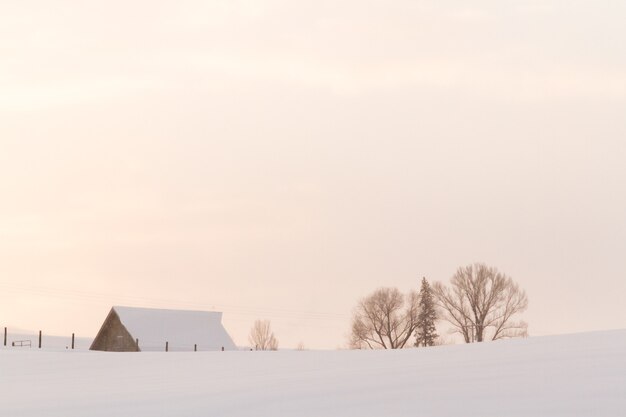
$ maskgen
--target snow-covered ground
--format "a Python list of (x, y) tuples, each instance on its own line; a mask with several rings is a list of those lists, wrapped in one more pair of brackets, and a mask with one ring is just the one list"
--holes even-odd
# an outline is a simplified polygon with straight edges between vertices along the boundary
[(0, 415), (9, 417), (160, 416), (252, 416), (257, 417), (304, 416), (475, 416), (479, 417), (532, 416), (626, 416), (626, 330), (612, 331), (398, 351), (367, 351), (187, 352), (108, 353), (77, 350), (0, 349)]

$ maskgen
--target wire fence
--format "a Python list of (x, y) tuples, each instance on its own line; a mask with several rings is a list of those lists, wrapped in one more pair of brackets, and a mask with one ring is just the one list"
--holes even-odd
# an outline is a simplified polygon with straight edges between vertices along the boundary
[[(1, 348), (60, 350), (90, 350), (94, 339), (85, 337), (77, 338), (74, 332), (68, 336), (46, 335), (43, 331), (33, 332), (29, 332), (19, 331), (11, 332), (8, 327), (2, 327), (2, 333)], [(113, 343), (95, 350), (105, 351), (144, 352), (211, 352), (233, 350), (230, 346), (224, 346), (220, 344), (206, 344), (165, 340), (154, 340), (142, 341), (136, 339), (132, 342), (125, 341), (127, 343), (116, 345)], [(235, 348), (234, 350), (249, 350), (249, 348)]]

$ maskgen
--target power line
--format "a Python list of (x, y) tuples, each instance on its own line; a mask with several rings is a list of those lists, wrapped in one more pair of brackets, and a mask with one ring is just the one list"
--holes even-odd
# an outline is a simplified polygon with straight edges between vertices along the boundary
[(45, 287), (39, 287), (12, 284), (4, 282), (0, 282), (2, 288), (22, 293), (43, 295), (55, 298), (60, 298), (83, 302), (89, 300), (104, 302), (110, 305), (111, 300), (123, 300), (128, 303), (136, 303), (151, 304), (152, 306), (175, 305), (201, 309), (218, 309), (230, 315), (247, 316), (257, 316), (269, 315), (275, 318), (330, 321), (350, 319), (348, 314), (313, 311), (304, 311), (288, 309), (266, 308), (259, 308), (226, 304), (215, 304), (168, 299), (122, 295)]

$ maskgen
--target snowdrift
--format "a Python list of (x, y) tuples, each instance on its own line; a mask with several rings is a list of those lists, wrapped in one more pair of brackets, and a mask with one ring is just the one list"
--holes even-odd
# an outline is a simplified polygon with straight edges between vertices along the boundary
[(247, 416), (262, 417), (299, 416), (475, 416), (479, 417), (532, 416), (626, 416), (626, 330), (612, 331), (398, 351), (175, 352), (115, 353), (80, 351), (47, 351), (7, 348), (0, 349), (0, 415), (13, 417), (156, 416)]

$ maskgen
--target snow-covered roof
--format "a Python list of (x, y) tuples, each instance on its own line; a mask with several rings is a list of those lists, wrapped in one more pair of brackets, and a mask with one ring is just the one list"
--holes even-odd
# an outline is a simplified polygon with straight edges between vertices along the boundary
[(191, 350), (196, 343), (198, 350), (219, 350), (223, 347), (227, 350), (235, 350), (236, 346), (221, 323), (222, 313), (218, 312), (179, 310), (158, 309), (116, 306), (112, 308), (117, 314), (122, 324), (134, 339), (139, 339), (139, 346), (142, 351), (154, 350), (159, 351), (163, 350), (167, 341), (171, 350)]

